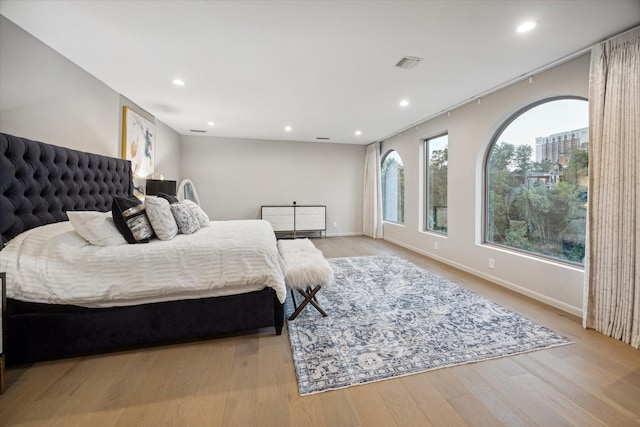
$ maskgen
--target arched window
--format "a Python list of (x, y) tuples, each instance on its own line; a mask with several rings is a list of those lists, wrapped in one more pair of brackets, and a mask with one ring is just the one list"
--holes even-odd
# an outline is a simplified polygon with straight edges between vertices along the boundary
[(382, 162), (381, 176), (382, 182), (383, 216), (383, 220), (393, 222), (400, 223), (404, 223), (404, 170), (402, 161), (399, 155), (396, 151), (391, 150), (385, 156)]
[(583, 264), (586, 227), (586, 206), (588, 190), (588, 102), (580, 98), (553, 98), (530, 105), (513, 115), (496, 134), (489, 149), (485, 165), (485, 242), (577, 264)]
[(431, 138), (425, 140), (425, 174), (426, 178), (425, 189), (425, 230), (446, 234), (448, 229), (447, 222), (447, 207), (448, 203), (447, 199), (448, 189), (448, 134), (444, 134), (439, 136)]

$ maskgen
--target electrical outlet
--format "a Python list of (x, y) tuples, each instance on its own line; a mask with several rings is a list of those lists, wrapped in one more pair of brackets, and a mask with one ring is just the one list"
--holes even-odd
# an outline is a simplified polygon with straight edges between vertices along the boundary
[(333, 222), (333, 227), (336, 228), (337, 228), (337, 222)]
[(494, 267), (495, 269), (495, 263), (493, 258), (489, 258), (489, 268), (493, 269)]
[(435, 242), (434, 243), (434, 249), (437, 249), (435, 250), (439, 249), (439, 245), (437, 241)]

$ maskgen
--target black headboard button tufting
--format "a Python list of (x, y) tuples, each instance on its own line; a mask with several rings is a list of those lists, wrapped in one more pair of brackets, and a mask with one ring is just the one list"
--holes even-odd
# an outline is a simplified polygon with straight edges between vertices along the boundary
[(86, 210), (107, 211), (111, 209), (113, 198), (117, 196), (131, 196), (133, 191), (130, 161), (79, 151), (0, 133), (0, 231), (2, 238), (2, 247), (12, 238), (24, 231), (42, 225), (67, 220), (66, 210)]

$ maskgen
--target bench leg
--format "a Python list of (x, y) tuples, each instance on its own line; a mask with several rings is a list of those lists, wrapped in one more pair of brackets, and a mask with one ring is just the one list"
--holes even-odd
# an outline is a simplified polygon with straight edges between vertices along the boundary
[[(327, 314), (320, 306), (315, 299), (316, 293), (320, 290), (321, 286), (318, 286), (310, 290), (310, 288), (304, 291), (302, 290), (298, 290), (300, 294), (305, 297), (304, 301), (295, 309), (294, 313), (290, 316), (288, 320), (294, 320), (301, 311), (310, 303), (326, 318)], [(295, 297), (294, 299), (294, 307), (295, 305)]]
[[(323, 317), (327, 317), (328, 315), (322, 308), (319, 304), (315, 295), (317, 292), (316, 290), (311, 297), (311, 292), (314, 290), (310, 288), (306, 288), (308, 289), (302, 294), (310, 297), (309, 303), (310, 303), (320, 312)], [(316, 287), (317, 290), (320, 287)]]

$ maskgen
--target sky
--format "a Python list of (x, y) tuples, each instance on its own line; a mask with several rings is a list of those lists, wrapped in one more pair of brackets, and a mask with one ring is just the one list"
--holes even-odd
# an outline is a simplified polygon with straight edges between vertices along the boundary
[(431, 157), (434, 151), (439, 150), (443, 150), (443, 149), (448, 147), (448, 134), (446, 134), (439, 137), (429, 139), (428, 150), (429, 148), (428, 158), (431, 159)]
[(520, 145), (529, 144), (533, 147), (535, 153), (535, 137), (545, 137), (552, 134), (588, 127), (588, 103), (586, 100), (570, 99), (563, 99), (545, 103), (537, 106), (527, 111), (514, 120), (502, 133), (497, 140), (499, 142), (507, 142), (514, 145)]

